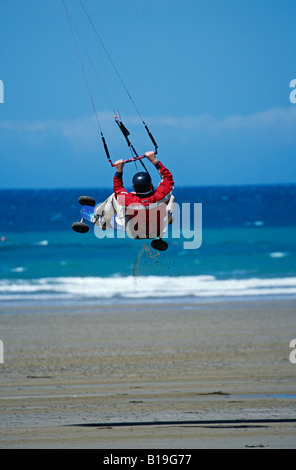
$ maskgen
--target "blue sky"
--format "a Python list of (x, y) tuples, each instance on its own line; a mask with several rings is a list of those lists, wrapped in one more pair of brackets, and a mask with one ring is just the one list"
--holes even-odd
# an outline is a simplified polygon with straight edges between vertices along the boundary
[[(290, 81), (296, 78), (295, 22), (296, 0), (151, 0), (147, 2), (136, 0), (82, 0), (128, 90), (159, 145), (159, 159), (171, 169), (178, 186), (274, 183), (296, 183), (296, 105), (290, 102)], [(0, 78), (4, 85), (4, 103), (0, 103), (0, 137), (1, 141), (0, 188), (112, 187), (113, 170), (106, 160), (90, 100), (65, 13), (62, 0), (0, 0)], [(133, 142), (140, 155), (152, 147), (139, 118), (114, 71), (98, 47), (95, 36), (78, 0), (65, 0), (76, 28), (85, 45), (105, 88), (112, 86), (112, 105), (119, 109), (123, 121), (130, 130)], [(77, 38), (96, 109), (113, 159), (130, 157), (130, 153), (113, 119), (113, 109)], [(135, 170), (133, 163), (124, 168), (127, 180)]]

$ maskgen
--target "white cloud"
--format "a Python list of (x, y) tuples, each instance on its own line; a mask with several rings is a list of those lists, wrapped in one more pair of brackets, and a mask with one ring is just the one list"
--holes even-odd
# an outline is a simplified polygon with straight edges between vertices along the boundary
[[(246, 133), (250, 136), (261, 136), (265, 139), (267, 134), (272, 138), (291, 143), (296, 143), (296, 106), (292, 105), (286, 108), (273, 108), (247, 115), (232, 115), (219, 119), (210, 115), (176, 117), (172, 116), (151, 116), (146, 119), (147, 124), (154, 128), (171, 129), (183, 131), (187, 133), (206, 133), (207, 136), (217, 137), (226, 134)], [(45, 139), (48, 134), (55, 134), (68, 141), (75, 146), (92, 146), (100, 135), (98, 125), (93, 115), (63, 120), (54, 119), (30, 121), (0, 121), (0, 130), (27, 135), (32, 139), (32, 133), (38, 135), (38, 141), (42, 135)], [(112, 114), (106, 112), (97, 114), (104, 132), (113, 135), (118, 135), (118, 131), (114, 123)], [(137, 116), (129, 116), (125, 118), (126, 127), (133, 126), (133, 133), (142, 124)]]
[(290, 130), (291, 128), (295, 129), (296, 119), (296, 107), (291, 106), (287, 108), (272, 108), (259, 112), (251, 114), (245, 116), (241, 115), (232, 115), (219, 119), (210, 115), (179, 117), (181, 118), (162, 116), (164, 117), (151, 117), (150, 122), (156, 125), (172, 127), (189, 131), (193, 130), (222, 131), (226, 131), (246, 130), (250, 132), (259, 129), (263, 130), (274, 129), (285, 129)]
[[(76, 149), (86, 148), (91, 149), (98, 145), (98, 138), (100, 135), (99, 129), (95, 117), (93, 115), (70, 119), (52, 119), (29, 121), (20, 120), (8, 121), (0, 121), (0, 131), (5, 131), (7, 139), (12, 134), (13, 138), (18, 137), (34, 145), (44, 145), (48, 138), (54, 136), (62, 139), (70, 143)], [(99, 116), (100, 123), (105, 129), (109, 129), (112, 119), (112, 115), (102, 112)]]
[[(37, 133), (45, 131), (50, 132), (54, 132), (70, 138), (78, 133), (83, 135), (95, 132), (96, 123), (94, 115), (83, 117), (63, 120), (53, 119), (30, 121), (19, 120), (9, 121), (0, 121), (0, 129), (22, 133)], [(99, 119), (107, 124), (111, 116), (106, 113), (102, 113)]]

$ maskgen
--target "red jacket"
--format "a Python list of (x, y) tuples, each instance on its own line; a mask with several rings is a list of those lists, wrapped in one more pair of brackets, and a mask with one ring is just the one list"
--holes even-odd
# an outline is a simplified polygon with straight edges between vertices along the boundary
[(148, 197), (144, 196), (140, 197), (140, 196), (133, 192), (129, 192), (124, 188), (123, 183), (123, 174), (116, 172), (113, 183), (113, 191), (119, 203), (120, 203), (120, 195), (125, 195), (125, 206), (129, 206), (131, 204), (135, 204), (139, 203), (145, 206), (154, 203), (159, 202), (166, 198), (173, 189), (174, 185), (173, 177), (170, 171), (160, 162), (155, 165), (162, 177), (162, 180), (152, 195)]
[[(159, 235), (161, 229), (160, 216), (160, 211), (157, 215), (157, 230), (151, 235), (151, 233), (148, 234), (149, 221), (149, 213), (153, 208), (167, 205), (169, 201), (174, 185), (173, 177), (170, 171), (160, 162), (155, 165), (163, 179), (159, 184), (154, 192), (149, 196), (144, 195), (142, 197), (133, 192), (128, 192), (123, 185), (123, 174), (118, 172), (115, 173), (113, 184), (113, 191), (120, 205), (124, 206), (125, 208), (129, 207), (130, 211), (126, 213), (132, 218), (138, 214), (137, 205), (147, 207), (147, 215), (145, 215), (146, 235), (150, 234), (152, 238)], [(163, 212), (163, 218), (166, 213)], [(140, 235), (139, 238), (143, 238)], [(151, 215), (150, 220), (152, 220)]]

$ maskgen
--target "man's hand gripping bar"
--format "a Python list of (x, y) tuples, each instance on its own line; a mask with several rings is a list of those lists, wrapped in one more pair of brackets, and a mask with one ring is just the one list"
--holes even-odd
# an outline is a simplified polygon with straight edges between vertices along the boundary
[[(127, 163), (133, 162), (137, 160), (139, 160), (145, 158), (145, 155), (142, 156), (134, 157), (123, 161), (122, 163), (126, 164)], [(112, 167), (115, 167), (116, 165), (116, 163), (113, 163), (110, 158), (109, 161)]]

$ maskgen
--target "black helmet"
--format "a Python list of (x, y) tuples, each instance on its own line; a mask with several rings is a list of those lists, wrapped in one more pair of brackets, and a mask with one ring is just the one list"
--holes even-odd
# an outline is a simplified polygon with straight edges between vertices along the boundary
[(146, 172), (139, 172), (134, 175), (134, 176), (132, 181), (135, 192), (139, 194), (147, 194), (151, 192), (152, 188), (152, 181), (150, 175)]

